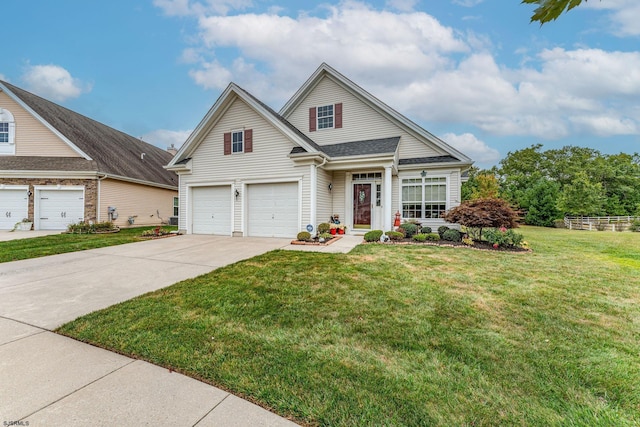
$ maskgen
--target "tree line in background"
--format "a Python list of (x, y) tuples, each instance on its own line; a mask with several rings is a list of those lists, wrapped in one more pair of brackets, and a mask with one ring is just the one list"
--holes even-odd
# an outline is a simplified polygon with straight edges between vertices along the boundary
[(555, 220), (567, 215), (578, 216), (640, 216), (640, 155), (636, 154), (631, 155), (622, 153), (613, 155), (602, 154), (596, 149), (571, 146), (543, 151), (541, 143), (524, 149), (509, 153), (498, 165), (488, 170), (473, 168), (469, 171), (469, 180), (462, 185), (462, 201), (483, 198), (503, 198), (523, 212), (525, 223), (532, 225), (552, 226)]

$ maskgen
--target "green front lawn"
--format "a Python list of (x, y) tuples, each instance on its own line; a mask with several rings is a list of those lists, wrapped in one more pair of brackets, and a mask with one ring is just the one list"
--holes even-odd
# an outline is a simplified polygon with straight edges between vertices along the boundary
[(410, 425), (463, 426), (528, 425), (640, 426), (640, 233), (585, 232), (532, 228), (522, 229), (534, 253), (487, 252), (461, 248), (362, 245), (348, 255), (274, 251), (80, 318), (60, 328), (61, 333), (165, 366), (219, 386), (306, 425)]
[(135, 242), (142, 240), (141, 235), (143, 231), (156, 228), (147, 226), (148, 227), (140, 227), (121, 229), (119, 233), (105, 234), (60, 234), (30, 238), (0, 242), (0, 263), (64, 253), (98, 248)]

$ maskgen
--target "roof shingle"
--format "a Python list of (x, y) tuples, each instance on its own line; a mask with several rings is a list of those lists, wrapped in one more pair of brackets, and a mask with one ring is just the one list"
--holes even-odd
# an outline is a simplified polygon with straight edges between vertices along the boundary
[[(174, 172), (168, 171), (162, 168), (172, 159), (172, 155), (166, 151), (103, 124), (3, 81), (2, 84), (47, 122), (56, 129), (81, 150), (92, 158), (93, 162), (86, 162), (90, 169), (83, 169), (164, 185), (177, 186), (178, 180)], [(78, 167), (80, 162), (66, 160), (55, 163), (62, 170), (78, 170), (73, 168)], [(19, 156), (14, 158), (25, 165), (40, 165), (40, 161), (33, 159), (18, 160)]]

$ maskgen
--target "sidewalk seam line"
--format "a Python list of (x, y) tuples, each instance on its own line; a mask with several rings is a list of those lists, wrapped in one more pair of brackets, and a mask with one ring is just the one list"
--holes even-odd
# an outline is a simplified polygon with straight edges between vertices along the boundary
[(198, 420), (196, 422), (192, 427), (196, 427), (199, 423), (201, 423), (204, 418), (205, 418), (210, 414), (220, 405), (230, 396), (231, 396), (231, 393), (227, 393), (227, 395), (219, 402), (215, 405), (205, 414)]
[(108, 376), (137, 361), (133, 358), (131, 361), (123, 365), (84, 385), (74, 390), (63, 396), (48, 404), (25, 416), (20, 418), (20, 420), (23, 420), (38, 413), (51, 406), (61, 401), (83, 389)]

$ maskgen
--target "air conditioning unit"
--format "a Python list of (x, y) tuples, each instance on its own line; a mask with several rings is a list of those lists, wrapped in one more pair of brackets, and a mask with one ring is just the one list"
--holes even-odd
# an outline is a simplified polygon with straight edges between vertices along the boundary
[(169, 217), (169, 225), (176, 226), (178, 225), (178, 217), (176, 216), (171, 216), (173, 217)]

